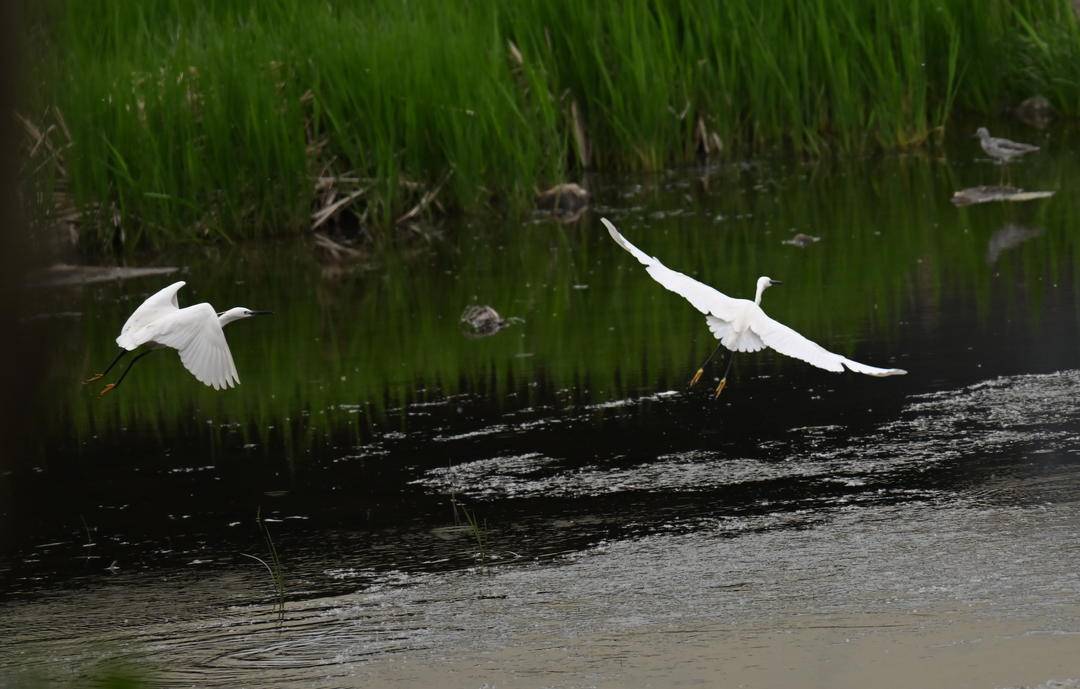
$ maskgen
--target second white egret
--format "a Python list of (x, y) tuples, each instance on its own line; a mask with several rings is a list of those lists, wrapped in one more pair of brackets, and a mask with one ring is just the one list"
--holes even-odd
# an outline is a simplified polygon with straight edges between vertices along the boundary
[(144, 301), (129, 317), (116, 340), (121, 349), (116, 357), (104, 371), (86, 380), (84, 384), (98, 380), (108, 373), (127, 353), (145, 345), (149, 348), (135, 357), (128, 365), (115, 383), (106, 384), (99, 395), (104, 396), (119, 385), (137, 361), (156, 349), (172, 348), (177, 350), (184, 366), (201, 382), (216, 389), (230, 388), (240, 382), (231, 353), (223, 331), (224, 326), (235, 321), (272, 312), (251, 310), (245, 307), (234, 307), (218, 314), (209, 303), (202, 303), (183, 308), (178, 307), (177, 293), (187, 283), (179, 281), (162, 289)]
[(667, 289), (687, 299), (695, 308), (706, 316), (706, 323), (713, 335), (720, 341), (717, 347), (696, 372), (690, 382), (691, 387), (701, 378), (705, 366), (723, 346), (731, 352), (724, 374), (715, 391), (716, 398), (724, 390), (735, 352), (756, 352), (768, 347), (788, 356), (799, 359), (820, 368), (834, 372), (852, 371), (879, 377), (906, 374), (905, 370), (894, 368), (881, 368), (859, 363), (827, 350), (765, 314), (760, 305), (764, 290), (781, 282), (765, 276), (757, 278), (755, 300), (732, 298), (709, 286), (666, 267), (657, 258), (647, 255), (623, 237), (607, 218), (600, 218), (614, 240), (641, 263), (652, 278)]

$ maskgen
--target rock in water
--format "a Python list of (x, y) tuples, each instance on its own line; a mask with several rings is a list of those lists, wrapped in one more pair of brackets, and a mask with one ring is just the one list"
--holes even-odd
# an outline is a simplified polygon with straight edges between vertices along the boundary
[(820, 237), (813, 236), (802, 233), (798, 233), (792, 237), (792, 238), (782, 241), (783, 244), (795, 246), (800, 248), (804, 248), (816, 242), (820, 241)]
[(57, 263), (32, 277), (31, 282), (33, 284), (51, 287), (90, 284), (111, 281), (118, 281), (143, 277), (165, 275), (176, 272), (180, 268), (171, 266), (153, 267), (98, 266), (61, 264)]
[(492, 335), (511, 324), (510, 320), (503, 319), (493, 307), (485, 305), (469, 305), (461, 315), (460, 321), (468, 336), (477, 337), (483, 337)]
[(1046, 198), (1054, 195), (1055, 191), (1026, 191), (1019, 188), (1008, 186), (978, 186), (954, 192), (951, 202), (957, 207), (996, 201), (1022, 202)]
[(552, 187), (538, 194), (535, 200), (537, 209), (550, 213), (558, 220), (562, 222), (570, 222), (579, 218), (588, 206), (590, 198), (589, 192), (576, 183), (564, 183)]
[(1026, 99), (1017, 105), (1012, 111), (1015, 117), (1026, 124), (1041, 129), (1047, 128), (1057, 116), (1057, 112), (1048, 99), (1040, 95), (1036, 95)]

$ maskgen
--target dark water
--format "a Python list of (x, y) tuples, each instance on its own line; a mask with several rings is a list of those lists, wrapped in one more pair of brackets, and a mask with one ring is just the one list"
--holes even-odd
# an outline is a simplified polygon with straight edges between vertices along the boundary
[[(1010, 171), (1014, 184), (1063, 191), (1041, 203), (953, 208), (948, 199), (957, 187), (998, 181), (999, 170), (964, 149), (947, 159), (917, 156), (812, 165), (762, 162), (591, 183), (599, 203), (579, 224), (477, 222), (345, 265), (325, 261), (305, 242), (218, 248), (155, 258), (183, 267), (181, 302), (273, 309), (275, 316), (232, 325), (227, 332), (243, 385), (222, 394), (198, 386), (171, 352), (149, 356), (116, 393), (100, 400), (77, 381), (112, 358), (112, 339), (131, 309), (170, 278), (48, 291), (35, 327), (52, 343), (36, 441), (2, 475), (7, 545), (0, 566), (0, 673), (27, 671), (71, 680), (107, 658), (154, 670), (165, 684), (363, 685), (371, 663), (393, 657), (442, 659), (523, 636), (560, 639), (681, 621), (756, 623), (792, 615), (976, 604), (996, 616), (1023, 615), (1061, 633), (1076, 633), (1080, 520), (1080, 359), (1077, 202), (1066, 190), (1077, 165), (1071, 156), (1040, 155)], [(604, 213), (644, 250), (732, 295), (748, 296), (761, 272), (785, 282), (765, 295), (766, 310), (820, 343), (863, 362), (909, 369), (909, 376), (885, 379), (831, 374), (770, 353), (740, 356), (723, 397), (711, 400), (715, 366), (701, 387), (687, 391), (685, 382), (713, 345), (701, 316), (678, 297), (659, 288), (599, 227)], [(488, 339), (465, 337), (457, 317), (473, 302), (522, 319)], [(276, 624), (273, 580), (248, 554), (270, 557), (255, 515), (261, 513), (282, 561), (286, 590), (285, 621)], [(822, 238), (804, 249), (782, 243), (798, 231)], [(1050, 132), (1043, 143), (1067, 145), (1065, 134)]]

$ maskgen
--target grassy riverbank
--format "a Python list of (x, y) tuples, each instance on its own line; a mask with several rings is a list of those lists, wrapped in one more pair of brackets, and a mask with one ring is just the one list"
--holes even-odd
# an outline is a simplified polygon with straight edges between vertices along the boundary
[(23, 108), (36, 194), (28, 194), (35, 217), (74, 223), (88, 250), (305, 232), (322, 219), (381, 237), (430, 214), (523, 207), (537, 188), (578, 177), (583, 169), (656, 169), (697, 159), (741, 156), (776, 147), (810, 155), (919, 146), (934, 138), (957, 109), (989, 114), (1032, 93), (1042, 93), (1067, 115), (1080, 113), (1080, 32), (1068, 0), (915, 0), (806, 2), (802, 0), (593, 4), (574, 0), (318, 3), (291, 0), (196, 3), (87, 0), (25, 7), (29, 81)]

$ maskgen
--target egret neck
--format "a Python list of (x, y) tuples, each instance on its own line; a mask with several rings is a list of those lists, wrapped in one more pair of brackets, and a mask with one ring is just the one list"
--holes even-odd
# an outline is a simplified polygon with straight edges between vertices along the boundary
[(256, 311), (243, 307), (234, 307), (218, 314), (217, 313), (220, 326), (223, 327), (232, 322), (250, 317), (262, 315), (271, 315), (272, 311)]
[(755, 300), (754, 301), (756, 305), (760, 306), (763, 293), (770, 286), (782, 284), (780, 280), (773, 280), (766, 276), (758, 277), (756, 288)]

